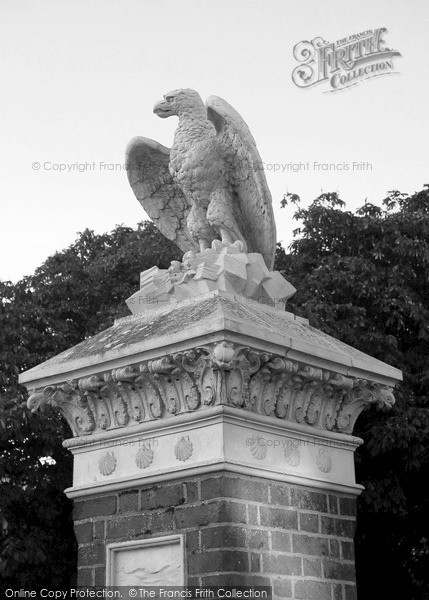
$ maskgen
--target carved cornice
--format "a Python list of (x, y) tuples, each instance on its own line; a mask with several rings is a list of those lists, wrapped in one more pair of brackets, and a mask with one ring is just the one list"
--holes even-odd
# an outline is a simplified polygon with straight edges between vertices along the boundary
[(279, 356), (227, 342), (222, 342), (168, 355), (164, 357), (66, 382), (60, 385), (46, 387), (31, 394), (28, 401), (29, 408), (33, 411), (46, 404), (56, 407), (62, 414), (72, 429), (74, 436), (82, 436), (113, 429), (128, 427), (144, 422), (171, 418), (179, 414), (204, 410), (215, 405), (226, 405), (289, 422), (298, 423), (325, 430), (350, 434), (359, 415), (368, 405), (375, 404), (391, 407), (394, 403), (393, 388), (355, 377), (350, 377), (283, 358)]

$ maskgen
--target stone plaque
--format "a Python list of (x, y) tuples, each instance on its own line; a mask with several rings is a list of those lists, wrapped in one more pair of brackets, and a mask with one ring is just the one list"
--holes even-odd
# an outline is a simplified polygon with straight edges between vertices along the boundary
[(184, 558), (183, 535), (174, 535), (135, 541), (111, 544), (107, 545), (107, 557), (106, 584), (114, 586), (184, 586)]

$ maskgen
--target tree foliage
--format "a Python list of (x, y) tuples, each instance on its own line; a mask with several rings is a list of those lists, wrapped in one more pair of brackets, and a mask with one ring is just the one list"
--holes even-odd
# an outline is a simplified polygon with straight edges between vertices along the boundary
[(299, 196), (290, 194), (283, 200), (297, 203), (296, 219), (301, 222), (289, 252), (278, 249), (278, 267), (298, 291), (289, 303), (288, 309), (308, 318), (313, 326), (403, 371), (403, 381), (396, 390), (396, 403), (390, 412), (372, 409), (359, 418), (354, 432), (366, 442), (357, 452), (357, 477), (366, 488), (359, 500), (358, 530), (356, 540), (359, 599), (404, 598), (411, 600), (428, 599), (429, 579), (429, 494), (425, 486), (429, 473), (429, 188), (425, 185), (423, 190), (410, 196), (394, 191), (383, 201), (383, 208), (367, 203), (354, 214), (344, 210), (344, 204), (336, 193), (320, 195), (308, 208), (299, 207)]
[(67, 425), (56, 411), (45, 407), (44, 414), (30, 413), (26, 406), (27, 393), (24, 387), (18, 385), (17, 375), (113, 324), (113, 318), (129, 313), (123, 301), (139, 288), (139, 272), (155, 265), (166, 267), (178, 254), (177, 248), (160, 235), (151, 223), (143, 223), (135, 230), (119, 226), (110, 234), (95, 235), (93, 231), (85, 230), (69, 248), (50, 257), (32, 276), (24, 278), (16, 284), (0, 281), (0, 480), (1, 484), (0, 505), (0, 587), (66, 589), (73, 583), (73, 575), (76, 569), (76, 549), (71, 518), (71, 504), (62, 492), (72, 482), (72, 456), (61, 445), (63, 438), (72, 437)]

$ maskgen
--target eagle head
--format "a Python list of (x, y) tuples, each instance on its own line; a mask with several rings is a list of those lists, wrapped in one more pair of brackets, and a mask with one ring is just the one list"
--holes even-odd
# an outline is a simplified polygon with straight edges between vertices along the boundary
[(164, 100), (156, 103), (154, 107), (153, 112), (163, 119), (173, 115), (179, 116), (184, 115), (190, 115), (202, 111), (205, 115), (205, 106), (199, 94), (193, 90), (188, 88), (186, 89), (180, 89), (171, 91), (164, 96)]

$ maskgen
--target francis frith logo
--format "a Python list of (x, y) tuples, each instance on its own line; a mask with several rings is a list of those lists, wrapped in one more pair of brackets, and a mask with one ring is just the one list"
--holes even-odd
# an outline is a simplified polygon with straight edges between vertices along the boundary
[(387, 47), (382, 36), (387, 31), (386, 27), (373, 30), (369, 30), (343, 38), (333, 43), (328, 42), (319, 36), (310, 41), (301, 41), (294, 46), (293, 53), (295, 59), (300, 63), (294, 70), (292, 74), (293, 83), (301, 88), (308, 88), (321, 83), (328, 83), (330, 88), (325, 91), (334, 92), (348, 88), (370, 78), (397, 73), (394, 69), (393, 58), (402, 56), (399, 52)]

